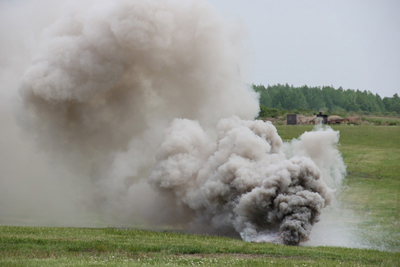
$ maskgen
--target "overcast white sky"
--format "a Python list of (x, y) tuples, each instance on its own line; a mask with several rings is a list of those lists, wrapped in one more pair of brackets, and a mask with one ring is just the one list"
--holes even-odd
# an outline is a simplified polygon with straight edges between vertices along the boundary
[(386, 96), (390, 97), (396, 93), (400, 94), (400, 0), (267, 0), (208, 0), (222, 16), (230, 18), (238, 18), (242, 20), (250, 34), (250, 44), (252, 51), (252, 71), (247, 82), (266, 85), (279, 83), (297, 86), (305, 85), (314, 86), (332, 85), (336, 88), (367, 90), (378, 94), (382, 97)]

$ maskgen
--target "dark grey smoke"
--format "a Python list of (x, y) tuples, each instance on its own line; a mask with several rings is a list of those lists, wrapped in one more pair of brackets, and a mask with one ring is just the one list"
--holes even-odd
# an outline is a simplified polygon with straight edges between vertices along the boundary
[[(282, 148), (282, 141), (272, 124), (261, 121), (245, 121), (235, 117), (221, 120), (217, 126), (217, 141), (210, 140), (197, 121), (175, 119), (167, 132), (167, 136), (157, 153), (157, 164), (151, 172), (149, 180), (161, 193), (167, 200), (159, 203), (173, 203), (176, 210), (175, 219), (182, 217), (182, 222), (188, 221), (192, 223), (192, 228), (208, 229), (208, 232), (223, 233), (238, 232), (244, 240), (257, 241), (265, 230), (281, 231), (284, 244), (296, 245), (301, 241), (307, 240), (313, 225), (318, 221), (322, 208), (330, 203), (333, 196), (331, 191), (325, 183), (320, 170), (310, 157), (302, 156), (287, 157)], [(328, 128), (317, 132), (305, 133), (296, 143), (312, 146), (314, 144), (306, 144), (309, 135), (324, 136), (325, 145), (318, 143), (318, 139), (315, 140), (316, 145), (323, 145), (320, 149), (330, 152), (336, 150), (331, 146), (338, 141), (338, 133)], [(324, 177), (329, 180), (341, 177)], [(180, 216), (182, 210), (186, 211)]]
[[(0, 84), (3, 98), (1, 112), (6, 115), (2, 122), (8, 130), (2, 133), (2, 152), (12, 147), (16, 155), (1, 161), (3, 171), (0, 189), (0, 224), (20, 224), (23, 217), (28, 224), (49, 225), (95, 225), (99, 222), (108, 225), (132, 225), (149, 221), (153, 223), (179, 225), (191, 231), (240, 236), (247, 241), (264, 241), (282, 231), (285, 244), (295, 244), (308, 238), (313, 224), (317, 222), (322, 208), (330, 203), (334, 189), (339, 187), (345, 168), (335, 145), (338, 141), (338, 133), (328, 128), (304, 134), (297, 140), (283, 144), (273, 125), (260, 121), (251, 121), (258, 113), (258, 96), (244, 83), (245, 65), (243, 38), (246, 34), (240, 24), (222, 21), (206, 1), (117, 0), (113, 1), (24, 1), (16, 3), (1, 3), (0, 20)], [(23, 130), (22, 135), (10, 117), (10, 109), (17, 110), (17, 121)], [(27, 157), (21, 168), (16, 163), (21, 154)], [(36, 149), (25, 144), (26, 140), (35, 140)], [(31, 191), (28, 186), (37, 182), (41, 185)]]

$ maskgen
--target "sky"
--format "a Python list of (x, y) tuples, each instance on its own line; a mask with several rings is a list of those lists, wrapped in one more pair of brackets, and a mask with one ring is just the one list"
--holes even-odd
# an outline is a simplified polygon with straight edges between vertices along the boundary
[(377, 93), (382, 97), (391, 97), (396, 93), (400, 94), (400, 0), (338, 0), (334, 1), (308, 0), (208, 0), (221, 16), (239, 21), (244, 25), (248, 32), (248, 39), (251, 70), (246, 82), (257, 84), (272, 85), (277, 83), (298, 86), (306, 85), (311, 86), (331, 86)]

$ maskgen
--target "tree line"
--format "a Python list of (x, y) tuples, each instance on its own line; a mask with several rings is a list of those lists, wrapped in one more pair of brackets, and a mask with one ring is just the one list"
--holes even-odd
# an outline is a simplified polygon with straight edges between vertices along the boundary
[(263, 110), (269, 113), (274, 112), (278, 114), (285, 110), (301, 110), (337, 112), (343, 113), (346, 112), (353, 112), (365, 114), (386, 115), (398, 116), (400, 113), (400, 99), (397, 93), (390, 97), (381, 98), (378, 94), (374, 94), (369, 91), (363, 91), (350, 89), (344, 90), (341, 86), (337, 89), (331, 86), (315, 87), (309, 87), (305, 85), (301, 87), (293, 87), (293, 86), (277, 84), (278, 85), (269, 85), (266, 87), (263, 85), (252, 85), (253, 89), (260, 94), (260, 106), (261, 110), (260, 114), (261, 118)]

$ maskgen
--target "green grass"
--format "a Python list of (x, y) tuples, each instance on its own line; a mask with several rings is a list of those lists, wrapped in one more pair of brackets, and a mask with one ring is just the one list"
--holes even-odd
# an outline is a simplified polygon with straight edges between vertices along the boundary
[(19, 227), (1, 226), (0, 231), (0, 266), (52, 266), (56, 265), (79, 266), (141, 266), (145, 265), (154, 266), (209, 266), (213, 265), (246, 266), (351, 266), (357, 265), (368, 266), (396, 266), (400, 261), (400, 254), (370, 250), (321, 247), (290, 247), (281, 245), (250, 243), (222, 237), (138, 230), (104, 229)]
[[(343, 189), (339, 197), (345, 207), (353, 211), (359, 219), (357, 223), (358, 233), (371, 247), (381, 248), (392, 252), (374, 250), (333, 247), (294, 247), (272, 244), (249, 243), (239, 240), (222, 237), (139, 230), (71, 228), (16, 227), (12, 226), (0, 226), (0, 266), (212, 266), (400, 266), (400, 127), (394, 126), (386, 127), (337, 125), (332, 128), (340, 131), (340, 143), (338, 147), (342, 153), (349, 173), (344, 182)], [(290, 140), (306, 131), (312, 130), (312, 126), (296, 125), (298, 126), (277, 126), (278, 132), (284, 140)]]

